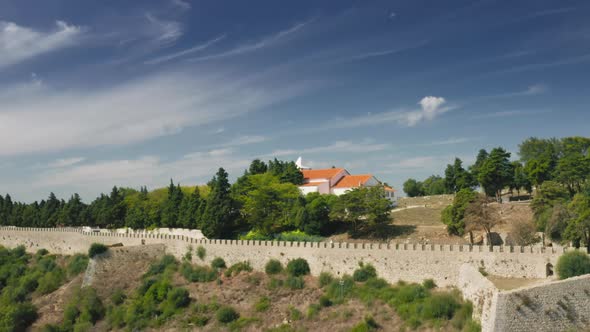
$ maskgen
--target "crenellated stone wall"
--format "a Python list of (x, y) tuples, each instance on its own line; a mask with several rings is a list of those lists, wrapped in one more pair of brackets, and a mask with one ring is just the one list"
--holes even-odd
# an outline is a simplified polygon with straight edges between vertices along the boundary
[(336, 275), (351, 274), (357, 267), (359, 262), (372, 263), (381, 276), (392, 283), (401, 280), (412, 282), (421, 282), (425, 279), (431, 278), (440, 286), (459, 286), (460, 267), (465, 263), (476, 268), (483, 267), (490, 274), (507, 277), (546, 278), (546, 264), (555, 265), (560, 254), (564, 252), (564, 248), (518, 247), (494, 246), (393, 244), (377, 243), (318, 243), (197, 239), (181, 235), (104, 232), (88, 232), (73, 228), (30, 228), (0, 227), (0, 244), (10, 247), (24, 245), (31, 253), (43, 247), (53, 253), (64, 254), (85, 253), (92, 242), (100, 242), (108, 245), (121, 243), (125, 246), (148, 244), (164, 244), (168, 253), (180, 258), (186, 253), (189, 247), (203, 246), (208, 251), (204, 261), (208, 262), (216, 257), (222, 257), (229, 265), (241, 261), (249, 261), (255, 269), (263, 269), (269, 258), (275, 258), (285, 263), (292, 259), (303, 257), (309, 262), (312, 273), (316, 275), (324, 271), (331, 272)]

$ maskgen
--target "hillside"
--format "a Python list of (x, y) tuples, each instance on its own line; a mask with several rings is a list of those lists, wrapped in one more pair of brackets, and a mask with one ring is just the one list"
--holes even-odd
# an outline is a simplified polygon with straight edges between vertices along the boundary
[(341, 278), (325, 274), (315, 278), (307, 274), (305, 262), (294, 267), (275, 264), (267, 268), (267, 272), (255, 271), (246, 263), (239, 263), (227, 268), (218, 258), (216, 268), (200, 265), (197, 251), (190, 253), (196, 265), (164, 255), (163, 247), (158, 245), (135, 247), (112, 247), (104, 254), (91, 259), (86, 272), (73, 278), (51, 293), (32, 297), (39, 315), (31, 327), (31, 331), (115, 331), (122, 330), (171, 331), (201, 330), (207, 331), (398, 331), (403, 329), (422, 331), (478, 331), (478, 327), (471, 319), (471, 305), (463, 302), (457, 291), (437, 288), (433, 283), (388, 285), (385, 281), (377, 278), (371, 266), (359, 267), (354, 275)]

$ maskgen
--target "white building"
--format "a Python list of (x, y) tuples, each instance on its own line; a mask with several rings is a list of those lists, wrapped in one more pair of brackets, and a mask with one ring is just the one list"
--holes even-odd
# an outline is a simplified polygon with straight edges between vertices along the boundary
[[(360, 187), (368, 187), (381, 185), (383, 184), (371, 174), (355, 175), (351, 175), (346, 169), (340, 168), (318, 169), (312, 169), (308, 167), (302, 167), (301, 162), (301, 157), (296, 161), (304, 177), (304, 183), (299, 188), (304, 195), (314, 192), (322, 194), (333, 194), (339, 196), (350, 190)], [(386, 197), (395, 203), (397, 199), (395, 195), (395, 190), (387, 186), (383, 186), (386, 193)]]

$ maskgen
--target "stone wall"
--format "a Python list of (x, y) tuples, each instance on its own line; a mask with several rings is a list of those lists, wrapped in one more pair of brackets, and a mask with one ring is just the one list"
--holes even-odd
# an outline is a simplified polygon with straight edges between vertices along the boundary
[(490, 331), (534, 331), (538, 332), (547, 331), (587, 331), (590, 324), (590, 274), (551, 283), (499, 293), (495, 310), (491, 313), (495, 321)]
[(499, 291), (494, 284), (480, 273), (480, 271), (471, 265), (467, 264), (463, 264), (460, 269), (459, 279), (459, 283), (457, 286), (461, 291), (464, 298), (472, 302), (474, 307), (473, 318), (479, 320), (481, 324), (483, 332), (491, 331), (494, 324), (497, 301)]
[(381, 276), (392, 283), (401, 280), (412, 282), (421, 282), (425, 279), (431, 278), (440, 286), (459, 286), (460, 265), (468, 264), (476, 268), (484, 267), (489, 274), (507, 277), (546, 278), (546, 263), (555, 264), (563, 248), (497, 247), (458, 245), (437, 245), (334, 243), (315, 243), (195, 239), (181, 235), (151, 234), (129, 234), (94, 232), (84, 232), (80, 229), (68, 228), (28, 228), (0, 227), (0, 244), (10, 247), (24, 245), (31, 253), (43, 247), (53, 253), (62, 254), (86, 253), (92, 242), (99, 242), (107, 245), (121, 243), (126, 246), (149, 244), (164, 244), (167, 252), (179, 258), (183, 256), (189, 247), (203, 246), (207, 250), (206, 263), (217, 257), (222, 257), (229, 265), (241, 261), (249, 261), (255, 269), (263, 269), (269, 258), (275, 258), (285, 263), (292, 259), (302, 257), (308, 260), (312, 273), (316, 275), (324, 271), (331, 272), (336, 275), (351, 274), (361, 261), (373, 264)]

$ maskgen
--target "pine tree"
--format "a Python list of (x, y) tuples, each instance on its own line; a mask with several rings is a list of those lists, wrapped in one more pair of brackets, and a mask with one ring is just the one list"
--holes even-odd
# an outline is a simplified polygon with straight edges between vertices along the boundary
[(202, 230), (204, 235), (209, 238), (227, 238), (232, 236), (236, 222), (237, 214), (234, 208), (234, 202), (230, 195), (230, 186), (227, 173), (223, 168), (219, 168), (218, 172), (209, 183), (211, 190), (208, 197), (207, 202), (202, 221)]
[(193, 229), (197, 228), (200, 223), (201, 215), (202, 212), (200, 208), (203, 203), (198, 186), (197, 185), (193, 193), (184, 197), (180, 206), (179, 211), (179, 215), (180, 225), (185, 228)]

